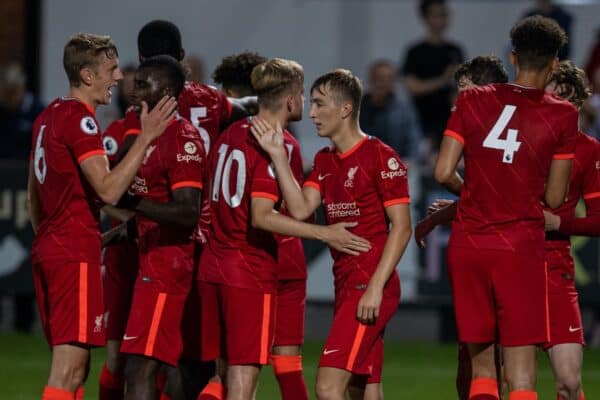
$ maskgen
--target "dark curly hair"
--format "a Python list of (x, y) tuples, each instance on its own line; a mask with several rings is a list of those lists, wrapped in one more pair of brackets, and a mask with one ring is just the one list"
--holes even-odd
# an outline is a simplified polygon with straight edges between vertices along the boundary
[(561, 62), (556, 70), (552, 73), (549, 83), (554, 83), (556, 86), (556, 94), (560, 97), (570, 102), (578, 108), (582, 106), (585, 101), (591, 94), (591, 90), (585, 71), (577, 67), (574, 63), (569, 60), (566, 60)]
[(256, 94), (251, 83), (251, 74), (254, 67), (267, 61), (267, 59), (255, 52), (247, 52), (249, 51), (234, 55), (228, 56), (223, 58), (220, 65), (216, 67), (212, 75), (213, 81), (221, 85), (226, 90), (234, 90), (242, 96), (246, 96)]
[(511, 30), (510, 35), (513, 50), (516, 56), (519, 67), (526, 70), (542, 70), (556, 57), (559, 50), (567, 43), (568, 39), (564, 30), (553, 20), (539, 15), (529, 17), (525, 18), (516, 23)]
[(494, 83), (504, 83), (508, 82), (508, 75), (500, 59), (495, 56), (479, 56), (460, 65), (454, 76), (456, 84), (460, 87), (462, 79), (469, 79), (474, 85), (482, 86)]
[(182, 40), (179, 28), (172, 22), (164, 20), (153, 20), (144, 25), (139, 32), (137, 40), (139, 56), (147, 58), (159, 55), (168, 55), (179, 61), (182, 61)]

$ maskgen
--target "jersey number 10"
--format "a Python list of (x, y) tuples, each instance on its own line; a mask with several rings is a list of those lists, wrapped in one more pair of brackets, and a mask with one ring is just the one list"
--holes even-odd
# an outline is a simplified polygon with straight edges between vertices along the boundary
[[(219, 156), (216, 170), (214, 178), (212, 192), (211, 196), (213, 201), (218, 202), (221, 192), (225, 201), (231, 208), (235, 208), (239, 206), (243, 197), (246, 179), (246, 162), (244, 153), (238, 149), (234, 149), (228, 153), (229, 145), (222, 143), (218, 149)], [(234, 162), (238, 164), (237, 173), (235, 177), (235, 192), (232, 196), (230, 189), (231, 170)]]
[(515, 153), (519, 150), (521, 143), (517, 141), (518, 130), (514, 129), (508, 129), (507, 135), (506, 139), (500, 139), (501, 134), (506, 128), (516, 110), (516, 106), (512, 105), (506, 105), (503, 110), (500, 116), (486, 137), (483, 143), (483, 147), (492, 149), (503, 150), (502, 162), (505, 163), (512, 164), (513, 162)]

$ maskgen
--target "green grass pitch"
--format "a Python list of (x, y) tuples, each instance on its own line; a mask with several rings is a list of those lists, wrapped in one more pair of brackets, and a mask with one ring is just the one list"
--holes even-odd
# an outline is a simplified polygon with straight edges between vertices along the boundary
[[(387, 338), (383, 382), (386, 399), (427, 399), (446, 400), (455, 399), (454, 382), (456, 363), (456, 347), (452, 345), (443, 345), (420, 343), (393, 343), (392, 338)], [(2, 391), (0, 398), (10, 400), (39, 400), (46, 380), (49, 366), (50, 353), (42, 336), (23, 336), (8, 334), (0, 334), (0, 380)], [(583, 377), (586, 398), (591, 399), (600, 398), (600, 349), (585, 349)], [(311, 399), (315, 399), (313, 388), (318, 357), (321, 350), (321, 343), (310, 342), (304, 346), (304, 369)], [(556, 399), (551, 373), (545, 354), (541, 353), (539, 359), (540, 369), (538, 383), (539, 399)], [(280, 399), (277, 385), (270, 368), (266, 366), (261, 373), (257, 399)], [(104, 354), (103, 348), (92, 352), (92, 368), (86, 388), (86, 399), (97, 399), (97, 381)]]

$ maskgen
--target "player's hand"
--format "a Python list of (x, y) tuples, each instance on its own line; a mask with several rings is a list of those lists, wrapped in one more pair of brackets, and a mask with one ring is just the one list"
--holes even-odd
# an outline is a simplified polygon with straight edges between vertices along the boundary
[(356, 317), (358, 321), (364, 324), (374, 324), (379, 315), (380, 306), (382, 301), (382, 290), (374, 288), (369, 285), (360, 300), (358, 304), (357, 312)]
[(325, 234), (323, 240), (328, 246), (338, 251), (355, 256), (361, 253), (368, 252), (371, 248), (371, 244), (366, 240), (361, 237), (354, 234), (347, 230), (347, 228), (355, 227), (358, 223), (356, 222), (342, 222), (335, 224), (323, 227)]
[(431, 215), (431, 214), (440, 210), (441, 209), (454, 203), (454, 201), (452, 200), (442, 199), (438, 199), (430, 205), (427, 210), (427, 215)]
[(546, 231), (558, 231), (559, 228), (561, 223), (561, 219), (560, 216), (554, 214), (546, 211), (544, 209), (545, 228)]
[(414, 237), (415, 241), (419, 247), (419, 248), (423, 249), (426, 247), (425, 242), (425, 238), (435, 227), (435, 225), (428, 216), (422, 220), (417, 223), (414, 230)]
[(140, 118), (142, 134), (147, 136), (151, 141), (161, 135), (176, 114), (177, 101), (174, 97), (164, 96), (149, 113), (148, 108), (148, 104), (142, 100), (142, 108)]
[(252, 120), (251, 131), (262, 149), (266, 151), (272, 158), (278, 156), (287, 156), (284, 144), (284, 139), (283, 130), (278, 121), (275, 129), (266, 121), (258, 117), (253, 117)]

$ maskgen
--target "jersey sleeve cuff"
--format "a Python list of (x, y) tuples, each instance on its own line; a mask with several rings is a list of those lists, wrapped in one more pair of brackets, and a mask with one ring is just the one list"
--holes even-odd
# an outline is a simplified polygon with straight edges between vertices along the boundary
[(573, 159), (575, 155), (573, 154), (575, 153), (564, 153), (560, 154), (555, 154), (553, 157), (553, 159), (558, 160), (566, 160)]
[(583, 195), (584, 200), (588, 200), (600, 197), (600, 192), (592, 192)]
[(174, 190), (187, 187), (190, 188), (202, 189), (204, 187), (203, 186), (202, 182), (192, 181), (183, 181), (176, 183), (171, 186), (171, 190)]
[(320, 191), (320, 186), (317, 182), (311, 181), (306, 181), (303, 185), (303, 187), (310, 187), (315, 189), (318, 191)]
[(392, 199), (384, 202), (384, 207), (388, 207), (399, 204), (410, 204), (410, 198), (408, 197), (404, 197), (402, 198)]
[(132, 128), (125, 131), (124, 136), (125, 137), (129, 136), (130, 135), (134, 135), (136, 136), (140, 134), (141, 133), (141, 129)]
[(77, 158), (78, 163), (80, 164), (87, 159), (91, 157), (100, 155), (105, 156), (106, 154), (105, 150), (96, 149), (96, 150), (89, 151), (83, 154)]
[(447, 136), (452, 138), (456, 140), (463, 145), (464, 145), (464, 140), (463, 136), (456, 132), (452, 130), (448, 129), (447, 128), (444, 132), (444, 136)]
[(279, 198), (278, 196), (271, 193), (265, 192), (252, 192), (251, 195), (252, 198), (263, 198), (267, 199), (272, 200), (275, 202), (276, 202), (280, 199)]

